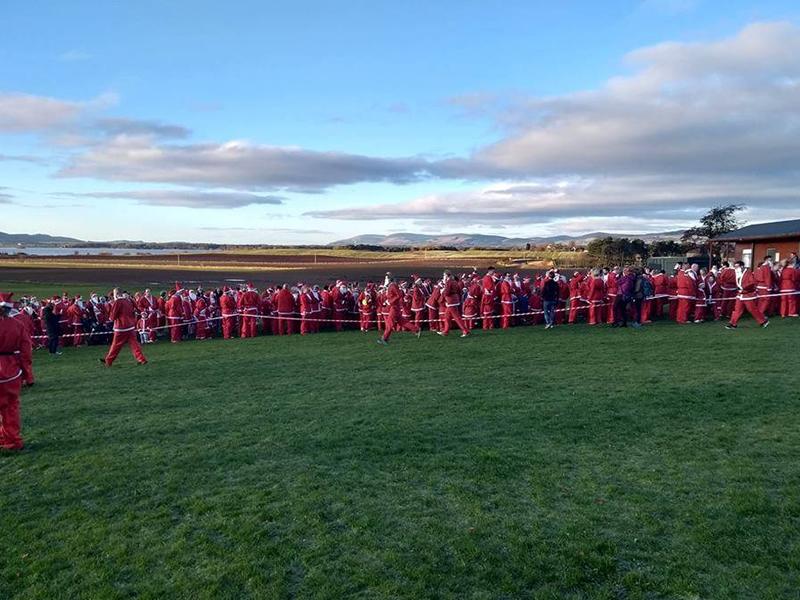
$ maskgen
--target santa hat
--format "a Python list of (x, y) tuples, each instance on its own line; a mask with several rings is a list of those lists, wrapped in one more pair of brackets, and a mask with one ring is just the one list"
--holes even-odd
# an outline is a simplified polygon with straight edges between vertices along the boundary
[(13, 292), (6, 293), (0, 293), (0, 307), (13, 308), (14, 304), (11, 299), (13, 295)]
[(176, 281), (175, 284), (175, 290), (178, 291), (182, 290), (182, 286), (180, 282)]

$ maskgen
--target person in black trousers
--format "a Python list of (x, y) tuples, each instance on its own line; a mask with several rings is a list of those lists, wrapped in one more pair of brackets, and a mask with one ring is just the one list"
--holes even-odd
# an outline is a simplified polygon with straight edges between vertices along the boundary
[(51, 355), (61, 355), (61, 353), (58, 349), (59, 345), (60, 329), (59, 316), (54, 313), (53, 304), (49, 304), (44, 307), (44, 319), (47, 337), (48, 337), (48, 350)]

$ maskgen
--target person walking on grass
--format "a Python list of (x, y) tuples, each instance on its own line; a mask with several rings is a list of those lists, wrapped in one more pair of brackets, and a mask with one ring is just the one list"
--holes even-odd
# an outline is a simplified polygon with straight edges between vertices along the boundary
[(749, 312), (762, 328), (769, 326), (769, 321), (758, 305), (759, 297), (757, 293), (757, 286), (758, 282), (755, 276), (751, 270), (746, 268), (743, 261), (737, 261), (735, 264), (736, 280), (737, 287), (739, 291), (734, 309), (729, 323), (725, 329), (733, 330), (738, 327), (738, 322), (745, 312)]
[(403, 295), (391, 273), (387, 273), (385, 280), (385, 305), (388, 309), (385, 320), (385, 329), (382, 337), (377, 340), (378, 344), (387, 345), (393, 330), (396, 326), (403, 330), (414, 332), (419, 337), (421, 332), (420, 328), (402, 316), (402, 307)]
[(113, 337), (110, 349), (105, 359), (99, 359), (106, 367), (111, 367), (121, 350), (126, 344), (130, 346), (132, 352), (138, 364), (142, 365), (147, 364), (147, 360), (142, 351), (137, 336), (135, 306), (128, 293), (115, 288), (113, 292), (113, 302), (111, 308), (110, 317), (113, 322)]
[(546, 324), (544, 329), (550, 329), (555, 327), (556, 320), (555, 315), (556, 308), (559, 300), (560, 290), (556, 277), (556, 273), (552, 270), (547, 273), (541, 290), (541, 294), (543, 303), (544, 319)]
[(0, 293), (0, 449), (14, 451), (23, 450), (24, 444), (21, 435), (20, 404), (20, 393), (23, 385), (33, 386), (34, 382), (32, 366), (32, 344), (30, 336), (22, 322), (9, 316), (13, 305), (11, 299), (12, 293)]

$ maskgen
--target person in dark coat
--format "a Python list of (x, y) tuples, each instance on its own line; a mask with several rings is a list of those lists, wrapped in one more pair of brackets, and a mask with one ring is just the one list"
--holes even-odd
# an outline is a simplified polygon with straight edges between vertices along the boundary
[(48, 350), (51, 355), (59, 355), (63, 354), (59, 351), (60, 325), (60, 317), (54, 313), (54, 308), (52, 304), (47, 304), (44, 308), (44, 319), (47, 337), (48, 337)]

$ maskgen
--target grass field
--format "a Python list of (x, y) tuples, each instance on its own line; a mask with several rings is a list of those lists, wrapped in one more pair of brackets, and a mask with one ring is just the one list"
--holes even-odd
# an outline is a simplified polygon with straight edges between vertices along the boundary
[(111, 597), (183, 598), (796, 598), (800, 585), (800, 398), (796, 362), (800, 323), (776, 322), (765, 331), (748, 321), (735, 333), (715, 324), (681, 327), (665, 323), (637, 330), (570, 328), (479, 332), (469, 339), (398, 335), (386, 349), (360, 333), (156, 345), (145, 348), (151, 364), (138, 368), (128, 353), (110, 370), (98, 365), (103, 348), (67, 349), (61, 358), (36, 353), (37, 385), (24, 393), (24, 432), (29, 449), (18, 455), (0, 455), (0, 598)]

